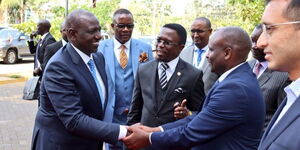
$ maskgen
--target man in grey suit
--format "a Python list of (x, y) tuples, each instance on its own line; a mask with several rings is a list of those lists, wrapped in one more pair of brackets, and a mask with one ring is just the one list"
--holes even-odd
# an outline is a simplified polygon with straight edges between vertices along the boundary
[(204, 95), (202, 77), (202, 72), (178, 57), (179, 54), (183, 48), (186, 41), (186, 31), (180, 24), (166, 24), (162, 28), (157, 40), (156, 48), (157, 50), (156, 54), (157, 58), (149, 63), (142, 64), (138, 69), (136, 77), (131, 107), (128, 116), (128, 124), (131, 125), (139, 122), (150, 127), (155, 127), (170, 122), (172, 122), (187, 115), (187, 113), (182, 111), (177, 115), (174, 114), (174, 109), (173, 105), (177, 102), (181, 103), (183, 99), (186, 99), (184, 103), (187, 102), (187, 108), (192, 111), (197, 111), (201, 105)]
[(266, 116), (265, 120), (264, 129), (265, 130), (271, 119), (278, 107), (281, 103), (286, 95), (283, 89), (289, 83), (288, 80), (288, 76), (286, 72), (282, 72), (274, 71), (268, 69), (268, 63), (264, 57), (265, 57), (265, 55), (263, 51), (264, 50), (257, 47), (257, 41), (262, 32), (262, 25), (260, 24), (256, 26), (251, 35), (252, 45), (252, 49), (251, 49), (254, 59), (253, 59), (248, 62), (253, 71), (256, 75), (261, 89), (263, 94), (263, 96), (266, 106)]
[(268, 65), (269, 69), (279, 71), (288, 72), (289, 79), (293, 82), (284, 88), (287, 95), (275, 113), (268, 126), (263, 136), (258, 149), (261, 150), (299, 150), (300, 146), (300, 132), (299, 128), (300, 124), (300, 72), (300, 17), (299, 13), (300, 11), (300, 0), (268, 0), (262, 17), (263, 27), (263, 32), (259, 38), (257, 43), (258, 47), (264, 49), (265, 57), (269, 64)]
[(212, 32), (210, 20), (204, 17), (198, 17), (200, 18), (196, 18), (191, 26), (191, 35), (193, 42), (193, 44), (189, 46), (182, 50), (180, 57), (181, 58), (185, 61), (191, 64), (202, 71), (203, 73), (203, 77), (202, 77), (204, 84), (204, 89), (206, 95), (210, 89), (217, 79), (218, 78), (217, 74), (211, 72), (211, 67), (208, 62), (208, 60), (206, 57), (206, 55), (208, 51), (208, 46), (209, 38)]

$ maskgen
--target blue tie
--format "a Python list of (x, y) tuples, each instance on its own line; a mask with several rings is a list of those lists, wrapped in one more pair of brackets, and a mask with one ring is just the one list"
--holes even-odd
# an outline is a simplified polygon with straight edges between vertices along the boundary
[(204, 50), (198, 49), (197, 52), (198, 52), (197, 65), (198, 66), (200, 64), (202, 57), (201, 58), (203, 51), (204, 53)]
[(97, 78), (96, 75), (96, 71), (94, 62), (91, 58), (88, 63), (87, 63), (90, 69), (92, 75), (97, 86), (98, 92), (100, 96), (101, 100), (100, 100), (102, 105), (102, 109), (104, 106), (104, 97), (102, 91), (102, 89), (100, 83)]

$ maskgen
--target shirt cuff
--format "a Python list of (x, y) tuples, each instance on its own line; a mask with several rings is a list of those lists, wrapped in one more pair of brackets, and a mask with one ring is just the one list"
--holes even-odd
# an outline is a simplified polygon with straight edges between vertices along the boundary
[(120, 130), (118, 138), (119, 140), (125, 137), (127, 133), (127, 128), (125, 126), (121, 125), (120, 126)]
[(153, 132), (152, 131), (149, 135), (149, 140), (150, 144), (152, 144), (151, 137), (151, 136)]
[(160, 128), (161, 132), (164, 132), (164, 128), (163, 130), (162, 126), (159, 126), (159, 130)]

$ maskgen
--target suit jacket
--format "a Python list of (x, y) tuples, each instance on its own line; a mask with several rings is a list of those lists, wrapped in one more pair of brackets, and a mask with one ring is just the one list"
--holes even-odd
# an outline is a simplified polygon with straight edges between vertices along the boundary
[[(52, 150), (56, 149), (71, 150), (97, 150), (102, 149), (102, 141), (113, 143), (118, 142), (119, 125), (108, 123), (101, 121), (104, 116), (104, 111), (107, 101), (107, 96), (105, 100), (104, 106), (102, 106), (96, 84), (88, 68), (79, 55), (71, 45), (72, 44), (68, 44), (58, 51), (48, 63), (49, 63), (45, 69), (45, 73), (41, 83), (40, 105), (36, 117), (33, 135), (32, 145), (32, 149), (41, 150)], [(93, 54), (95, 64), (104, 83), (105, 88), (108, 89), (106, 73), (105, 72), (104, 59), (101, 53)], [(106, 90), (106, 95), (108, 94)]]
[[(210, 89), (215, 82), (218, 78), (218, 75), (212, 72), (211, 71), (211, 67), (209, 63), (207, 58), (205, 56), (205, 60), (203, 65), (201, 69), (203, 73), (203, 75), (202, 79), (204, 83), (204, 89), (206, 95)], [(185, 61), (193, 65), (194, 45), (187, 46), (189, 47), (184, 48), (180, 54), (180, 58), (181, 58)]]
[[(109, 84), (109, 89), (111, 89), (109, 95), (110, 95), (106, 110), (106, 115), (104, 116), (104, 120), (108, 122), (112, 122), (114, 110), (115, 109), (115, 71), (115, 63), (119, 62), (115, 62), (114, 45), (113, 39), (109, 39), (107, 40), (101, 41), (98, 50), (99, 51), (104, 55), (106, 62), (106, 71), (107, 75), (111, 77), (111, 84)], [(134, 79), (135, 79), (135, 75), (138, 67), (140, 63), (139, 62), (139, 57), (142, 52), (146, 52), (148, 55), (148, 61), (153, 59), (152, 50), (151, 51), (151, 46), (147, 44), (135, 39), (131, 39), (130, 52), (130, 56), (132, 60), (132, 66), (134, 75)], [(132, 87), (127, 87), (130, 88), (134, 88)]]
[[(263, 96), (266, 106), (266, 117), (264, 126), (264, 130), (265, 130), (269, 123), (272, 117), (279, 106), (286, 96), (286, 95), (283, 89), (289, 83), (288, 80), (288, 73), (284, 72), (273, 71), (267, 68), (261, 75), (258, 79), (258, 80)], [(253, 69), (257, 60), (253, 59), (248, 62), (253, 71)]]
[(50, 44), (46, 46), (44, 54), (44, 58), (42, 66), (43, 71), (45, 68), (47, 63), (52, 56), (62, 47), (63, 47), (62, 41), (60, 39), (60, 41)]
[[(44, 59), (45, 47), (50, 44), (56, 42), (55, 38), (49, 33), (48, 33), (42, 41), (41, 41), (36, 45), (34, 45), (34, 41), (28, 41), (29, 49), (31, 53), (31, 54), (36, 53), (35, 56), (36, 55), (34, 58), (35, 59), (37, 58), (41, 65), (42, 66)], [(35, 62), (34, 66), (36, 67), (37, 66), (36, 61), (33, 62)], [(38, 49), (38, 54), (37, 52), (36, 54), (37, 47)]]
[(287, 99), (286, 97), (275, 113), (263, 136), (259, 146), (258, 150), (298, 150), (300, 147), (300, 132), (299, 128), (300, 124), (300, 110), (299, 112), (300, 104), (300, 98), (299, 96), (296, 100), (287, 111), (274, 127), (270, 133), (270, 130), (274, 123), (277, 119), (283, 108), (286, 105)]
[[(201, 104), (205, 96), (203, 88), (202, 76), (202, 72), (184, 61), (179, 59), (178, 63), (174, 72), (172, 76), (168, 82), (168, 86), (165, 92), (166, 93), (165, 97), (159, 97), (162, 95), (157, 95), (156, 90), (158, 78), (158, 60), (154, 60), (148, 63), (141, 65), (138, 70), (136, 77), (135, 84), (131, 106), (128, 116), (128, 124), (131, 125), (139, 122), (143, 124), (148, 126), (155, 127), (166, 123), (175, 121), (174, 114), (174, 110), (173, 106), (176, 102), (180, 102), (184, 99), (187, 99), (187, 106), (189, 110), (193, 111), (197, 111)], [(177, 90), (181, 88), (182, 92)]]
[(192, 147), (196, 150), (256, 150), (259, 144), (265, 116), (265, 108), (261, 92), (257, 80), (248, 63), (244, 63), (231, 72), (223, 81), (215, 84), (209, 92), (206, 98), (201, 112), (199, 113), (172, 123), (167, 124), (162, 126), (165, 131), (153, 133), (151, 137), (152, 146), (158, 149), (165, 149), (180, 150), (187, 149)]

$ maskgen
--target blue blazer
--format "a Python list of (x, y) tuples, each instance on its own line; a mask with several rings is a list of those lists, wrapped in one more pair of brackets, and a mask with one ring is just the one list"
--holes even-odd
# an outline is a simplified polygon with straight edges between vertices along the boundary
[[(96, 84), (88, 68), (79, 55), (71, 45), (67, 44), (54, 55), (49, 61), (44, 74), (41, 85), (40, 100), (40, 106), (37, 113), (36, 118), (33, 135), (32, 145), (32, 149), (39, 150), (52, 150), (56, 149), (71, 150), (97, 150), (102, 149), (102, 145), (103, 141), (111, 143), (115, 143), (118, 141), (119, 129), (119, 125), (108, 123), (102, 121), (104, 114)], [(108, 89), (108, 84), (106, 81), (105, 64), (104, 59), (101, 53), (97, 53), (93, 55), (96, 66), (104, 82), (105, 88)], [(105, 100), (105, 105), (107, 102), (107, 97)]]
[(293, 104), (292, 104), (288, 110), (278, 122), (270, 132), (270, 130), (273, 125), (277, 119), (283, 108), (286, 105), (287, 99), (286, 97), (284, 100), (278, 108), (266, 130), (263, 136), (260, 144), (258, 150), (299, 150), (300, 148), (300, 129), (299, 131), (300, 123), (300, 110), (299, 112), (300, 104), (300, 98), (299, 96)]
[[(112, 122), (115, 104), (115, 63), (119, 62), (115, 62), (114, 45), (113, 39), (109, 39), (107, 40), (101, 41), (99, 46), (98, 49), (104, 56), (106, 64), (106, 72), (109, 79), (108, 82), (109, 82), (108, 86), (109, 90), (109, 99), (105, 112), (104, 120), (108, 122)], [(148, 55), (148, 61), (153, 59), (152, 51), (151, 46), (145, 43), (135, 39), (131, 39), (130, 52), (130, 56), (132, 60), (132, 64), (134, 76), (134, 80), (136, 75), (137, 69), (139, 65), (139, 57), (142, 52), (146, 52)]]
[(182, 150), (191, 148), (195, 150), (256, 150), (259, 143), (264, 122), (265, 112), (264, 102), (262, 96), (256, 77), (252, 72), (247, 62), (234, 70), (222, 81), (220, 83), (216, 83), (209, 92), (206, 98), (201, 112), (181, 120), (161, 126), (166, 131), (153, 133), (151, 137), (152, 145), (156, 149), (163, 149)]

